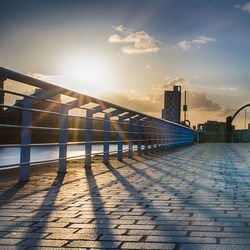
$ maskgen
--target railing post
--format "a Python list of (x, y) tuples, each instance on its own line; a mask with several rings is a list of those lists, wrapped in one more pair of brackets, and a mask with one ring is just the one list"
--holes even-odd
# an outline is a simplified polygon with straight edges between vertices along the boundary
[(120, 161), (122, 161), (123, 155), (123, 133), (120, 132), (123, 132), (123, 124), (122, 124), (124, 120), (124, 118), (120, 116), (119, 115), (118, 122), (118, 150), (117, 159)]
[(173, 126), (172, 124), (169, 124), (169, 148), (172, 148), (172, 140), (173, 128), (172, 130)]
[[(29, 128), (25, 128), (23, 127), (21, 130), (21, 137), (20, 166), (19, 180), (22, 181), (27, 181), (29, 180), (30, 166), (30, 155), (31, 133), (31, 129)], [(32, 115), (31, 111), (26, 110), (22, 110), (22, 126), (29, 127), (32, 126)], [(32, 109), (32, 106), (33, 100), (29, 98), (25, 97), (23, 99), (23, 108), (30, 109)]]
[(160, 134), (161, 138), (161, 151), (164, 151), (164, 125), (161, 121), (160, 123), (161, 129), (161, 136)]
[(166, 151), (168, 147), (167, 143), (168, 135), (167, 137), (168, 130), (168, 126), (166, 122), (164, 125), (164, 143), (165, 151)]
[[(4, 89), (4, 82), (6, 79), (7, 78), (3, 75), (0, 75), (0, 87), (3, 91)], [(0, 107), (0, 123), (3, 123), (4, 121), (4, 107)], [(5, 94), (2, 90), (0, 93), (0, 104), (4, 105), (4, 98)]]
[(60, 133), (59, 144), (60, 142), (59, 149), (59, 167), (58, 172), (66, 172), (67, 156), (67, 150), (68, 134), (68, 130), (67, 132), (68, 126), (68, 107), (61, 105), (60, 108), (60, 114), (61, 112), (60, 121)]
[(138, 132), (137, 139), (137, 152), (139, 156), (141, 155), (141, 151), (142, 139), (142, 121), (139, 120), (137, 124), (137, 131), (138, 129), (137, 134)]
[(86, 132), (85, 143), (86, 141), (85, 148), (85, 167), (89, 167), (91, 166), (91, 162), (92, 144), (92, 136), (93, 130), (92, 132), (93, 124), (93, 119), (92, 121), (93, 115), (93, 111), (89, 110), (87, 110), (86, 113)]
[(174, 131), (173, 135), (174, 147), (176, 147), (176, 141), (177, 137), (176, 128), (177, 127), (173, 126), (174, 129), (172, 130)]
[(133, 127), (134, 119), (132, 118), (130, 118), (129, 123), (129, 147), (128, 154), (128, 158), (133, 158)]
[(148, 138), (149, 140), (148, 131), (148, 124), (145, 120), (144, 132), (145, 130), (144, 134), (145, 132), (144, 137), (145, 138), (144, 145), (144, 154), (148, 154)]
[(155, 123), (156, 127), (156, 152), (159, 152), (159, 140), (160, 136), (159, 133), (160, 135), (159, 127), (159, 123), (157, 122)]
[(150, 152), (153, 153), (154, 151), (155, 136), (155, 130), (153, 121), (151, 119), (151, 143)]
[(110, 134), (109, 130), (110, 132), (110, 118), (108, 114), (105, 114), (104, 121), (104, 138), (103, 153), (104, 151), (103, 157), (103, 161), (104, 163), (108, 163), (109, 161), (109, 146)]

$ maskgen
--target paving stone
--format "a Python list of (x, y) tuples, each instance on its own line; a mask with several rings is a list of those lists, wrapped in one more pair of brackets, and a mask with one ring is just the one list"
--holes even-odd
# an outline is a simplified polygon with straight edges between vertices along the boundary
[(54, 222), (39, 222), (32, 225), (35, 227), (50, 227), (63, 228), (68, 225), (67, 221), (66, 223)]
[(46, 237), (49, 234), (47, 233), (43, 234), (39, 233), (31, 233), (15, 232), (11, 232), (4, 235), (4, 238), (10, 238), (25, 239), (36, 238), (38, 239)]
[(181, 244), (179, 248), (179, 250), (245, 250), (247, 249), (246, 246), (234, 245), (227, 245), (209, 244)]
[(8, 238), (0, 238), (0, 247), (1, 249), (1, 245), (15, 245), (21, 242), (22, 240), (23, 239)]
[(120, 241), (136, 241), (136, 242), (140, 241), (142, 237), (140, 236), (123, 235), (122, 235), (105, 235), (101, 237), (100, 240), (110, 240), (108, 241), (115, 239), (113, 240)]
[(250, 238), (245, 239), (247, 238), (221, 238), (221, 244), (245, 244), (249, 245), (249, 249), (250, 247)]
[(216, 243), (216, 239), (215, 238), (201, 237), (180, 237), (182, 236), (175, 237), (157, 236), (148, 236), (146, 239), (146, 241), (153, 242), (168, 242), (179, 243), (183, 242), (198, 243)]
[(192, 231), (221, 231), (221, 228), (220, 227), (210, 226), (181, 226), (175, 225), (177, 226), (169, 226), (159, 225), (157, 229), (164, 230), (180, 230), (187, 231), (185, 230)]
[(54, 247), (54, 246), (56, 247), (60, 247), (67, 243), (67, 241), (65, 240), (43, 240), (45, 239), (37, 240), (33, 239), (29, 239), (24, 241), (20, 244), (22, 245), (29, 246), (39, 246)]
[(75, 233), (73, 234), (53, 233), (46, 237), (46, 239), (57, 239), (74, 240), (96, 240), (98, 238), (98, 234), (92, 232), (88, 233), (86, 232), (84, 233)]
[(8, 227), (4, 226), (0, 226), (0, 232), (14, 232), (12, 231), (16, 232), (14, 231), (19, 232), (32, 232), (38, 228), (34, 227), (24, 227), (21, 225), (16, 227), (6, 226)]
[(250, 232), (248, 233), (237, 233), (233, 232), (235, 233), (223, 232), (191, 232), (190, 236), (194, 236), (207, 237), (221, 237), (230, 238), (228, 237), (233, 238), (250, 238)]
[(156, 226), (152, 225), (121, 225), (117, 228), (126, 229), (152, 229)]
[(77, 231), (77, 229), (69, 228), (57, 228), (53, 227), (51, 228), (43, 227), (42, 229), (42, 227), (37, 229), (33, 232), (40, 233), (54, 233), (67, 234), (71, 234)]
[(71, 247), (84, 248), (93, 248), (110, 249), (114, 249), (118, 248), (121, 244), (121, 242), (111, 241), (85, 241), (81, 240), (77, 241), (75, 240), (71, 242), (67, 245), (67, 247)]
[(227, 232), (249, 232), (250, 234), (250, 227), (224, 227), (224, 231)]
[(187, 231), (179, 231), (181, 230), (175, 231), (170, 231), (154, 230), (129, 230), (128, 234), (131, 235), (142, 235), (146, 236), (151, 235), (156, 235), (161, 236), (159, 235), (170, 236), (187, 236)]
[(130, 242), (126, 242), (120, 247), (123, 249), (155, 249), (159, 250), (162, 249), (166, 250), (170, 249), (170, 250), (175, 248), (175, 244), (167, 243), (152, 243), (140, 242), (134, 243)]

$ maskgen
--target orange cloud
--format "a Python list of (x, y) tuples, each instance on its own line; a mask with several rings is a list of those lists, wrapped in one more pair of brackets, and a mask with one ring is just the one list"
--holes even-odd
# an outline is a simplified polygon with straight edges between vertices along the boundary
[(161, 84), (154, 85), (152, 88), (152, 90), (168, 90), (166, 89), (172, 90), (172, 87), (176, 85), (181, 85), (181, 86), (187, 83), (188, 81), (188, 80), (182, 77), (179, 76), (174, 79), (170, 79)]

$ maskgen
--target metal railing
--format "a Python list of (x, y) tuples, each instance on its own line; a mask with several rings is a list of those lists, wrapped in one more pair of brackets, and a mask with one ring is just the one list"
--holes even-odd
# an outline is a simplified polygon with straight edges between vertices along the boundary
[[(195, 130), (169, 121), (158, 118), (102, 100), (57, 86), (4, 68), (0, 68), (0, 148), (20, 147), (20, 161), (14, 164), (1, 164), (0, 158), (0, 170), (17, 167), (20, 167), (20, 180), (25, 181), (29, 179), (30, 165), (59, 161), (59, 172), (66, 172), (67, 160), (81, 157), (85, 157), (85, 166), (91, 166), (91, 156), (98, 154), (103, 154), (103, 162), (108, 162), (110, 153), (117, 153), (117, 160), (122, 160), (125, 151), (131, 159), (136, 150), (138, 155), (166, 150), (171, 148), (194, 143)], [(46, 159), (35, 161), (31, 161), (31, 147), (46, 147), (57, 146), (59, 151), (59, 156), (54, 159)], [(75, 156), (67, 156), (67, 148), (72, 145), (82, 145), (83, 149), (82, 154)], [(96, 145), (102, 145), (103, 150), (98, 152), (93, 152), (92, 148)], [(34, 88), (35, 92), (29, 95), (24, 90), (30, 91), (29, 88)], [(115, 150), (110, 150), (111, 145), (116, 148)], [(12, 84), (5, 84), (10, 80)], [(15, 101), (12, 105), (10, 100)], [(11, 85), (12, 89), (7, 87)]]

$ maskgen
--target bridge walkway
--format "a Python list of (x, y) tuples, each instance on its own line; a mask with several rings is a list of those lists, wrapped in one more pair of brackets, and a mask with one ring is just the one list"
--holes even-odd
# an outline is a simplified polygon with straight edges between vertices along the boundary
[(134, 157), (134, 159), (125, 159), (121, 162), (111, 159), (109, 164), (103, 164), (97, 158), (90, 168), (83, 168), (83, 160), (73, 161), (68, 165), (68, 170), (65, 175), (56, 173), (56, 164), (49, 164), (41, 168), (33, 167), (29, 182), (17, 183), (17, 174), (14, 170), (1, 174), (0, 181), (0, 249), (46, 249), (50, 248), (110, 249), (118, 248), (123, 249), (196, 249), (250, 249), (250, 144), (215, 144), (210, 143), (190, 146), (164, 152)]

